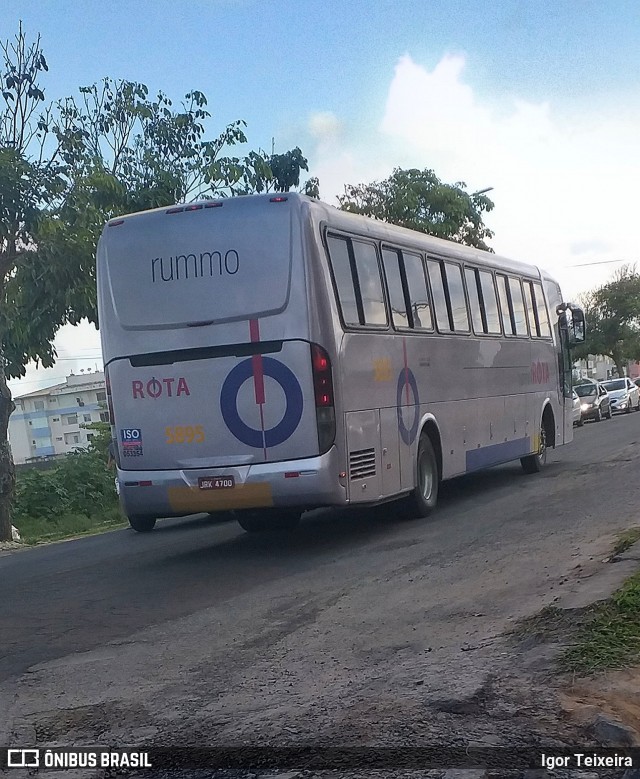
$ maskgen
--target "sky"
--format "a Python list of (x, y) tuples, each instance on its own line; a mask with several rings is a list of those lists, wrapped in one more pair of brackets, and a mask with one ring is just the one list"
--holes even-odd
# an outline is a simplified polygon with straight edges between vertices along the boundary
[[(497, 253), (544, 267), (556, 276), (567, 300), (605, 282), (623, 264), (637, 262), (637, 204), (640, 176), (640, 3), (635, 0), (391, 0), (192, 0), (188, 4), (154, 0), (2, 0), (1, 40), (15, 36), (20, 20), (28, 37), (39, 36), (50, 69), (41, 82), (48, 100), (61, 99), (106, 76), (143, 82), (153, 94), (160, 89), (176, 103), (193, 88), (206, 94), (211, 115), (206, 128), (212, 137), (237, 118), (247, 121), (248, 147), (282, 152), (299, 145), (309, 162), (309, 175), (319, 177), (321, 199), (335, 205), (346, 184), (366, 183), (387, 177), (395, 167), (430, 168), (446, 183), (464, 182), (470, 192), (490, 187), (495, 208), (484, 220), (495, 233), (490, 245)], [(55, 344), (60, 360), (48, 371), (29, 368), (25, 379), (9, 383), (15, 396), (61, 381), (68, 373), (102, 366), (98, 333), (92, 325), (62, 328)]]

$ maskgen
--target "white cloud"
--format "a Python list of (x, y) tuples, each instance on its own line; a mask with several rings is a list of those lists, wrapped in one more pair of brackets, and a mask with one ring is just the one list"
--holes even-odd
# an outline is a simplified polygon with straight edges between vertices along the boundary
[(309, 132), (314, 139), (319, 142), (331, 142), (339, 139), (342, 129), (341, 123), (334, 113), (328, 111), (326, 112), (316, 112), (309, 117), (308, 126)]
[(352, 128), (350, 143), (319, 144), (314, 157), (314, 174), (319, 175), (323, 199), (342, 192), (343, 183), (366, 182), (389, 175), (393, 167), (430, 167), (446, 182), (465, 181), (470, 190), (493, 187), (490, 196), (497, 206), (485, 221), (496, 232), (492, 245), (497, 252), (528, 262), (534, 262), (552, 271), (571, 297), (606, 280), (617, 267), (614, 263), (569, 270), (578, 263), (618, 260), (630, 262), (638, 257), (635, 238), (637, 182), (640, 178), (640, 158), (637, 153), (640, 107), (622, 103), (602, 110), (595, 95), (592, 104), (581, 109), (555, 105), (552, 94), (543, 102), (530, 101), (525, 96), (479, 95), (466, 80), (466, 57), (462, 54), (446, 54), (431, 71), (406, 55), (400, 58), (392, 76), (378, 126), (359, 134)]

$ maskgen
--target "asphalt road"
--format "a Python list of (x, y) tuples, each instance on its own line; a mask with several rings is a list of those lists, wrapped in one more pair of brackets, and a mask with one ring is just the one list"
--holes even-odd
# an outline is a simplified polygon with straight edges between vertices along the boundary
[[(432, 520), (403, 522), (395, 519), (392, 505), (357, 512), (321, 511), (308, 514), (294, 535), (248, 536), (233, 522), (218, 525), (205, 518), (161, 521), (150, 535), (127, 530), (0, 555), (0, 699), (17, 701), (13, 721), (25, 721), (27, 711), (84, 710), (116, 702), (137, 726), (144, 722), (155, 734), (178, 726), (167, 712), (180, 712), (180, 727), (194, 729), (193, 711), (198, 710), (198, 728), (209, 718), (220, 734), (231, 720), (257, 732), (275, 721), (286, 722), (294, 688), (297, 727), (303, 728), (301, 711), (312, 712), (315, 728), (324, 716), (335, 725), (336, 712), (345, 706), (342, 691), (348, 686), (354, 691), (348, 700), (364, 702), (375, 685), (394, 690), (414, 676), (429, 674), (421, 693), (437, 699), (457, 693), (476, 676), (484, 686), (495, 657), (459, 650), (487, 645), (509, 622), (554, 602), (576, 567), (586, 571), (609, 547), (616, 531), (636, 524), (640, 446), (640, 413), (586, 425), (576, 431), (574, 443), (551, 453), (543, 473), (526, 477), (517, 462), (443, 484), (439, 507)], [(104, 734), (111, 715), (102, 707), (100, 732), (87, 725), (89, 735)], [(151, 699), (155, 713), (139, 714)], [(363, 722), (362, 710), (347, 726)]]
[[(0, 680), (22, 673), (33, 665), (125, 637), (140, 628), (181, 617), (221, 603), (250, 590), (258, 591), (275, 579), (304, 571), (312, 573), (315, 566), (340, 555), (348, 555), (374, 544), (389, 543), (406, 531), (406, 524), (394, 522), (392, 505), (374, 511), (326, 511), (310, 513), (293, 536), (256, 537), (245, 534), (234, 521), (218, 525), (203, 517), (161, 521), (152, 534), (138, 534), (126, 529), (0, 556), (2, 595), (0, 602)], [(637, 513), (637, 463), (615, 460), (626, 446), (640, 444), (640, 414), (619, 416), (574, 430), (574, 443), (550, 453), (547, 469), (534, 477), (522, 475), (518, 462), (447, 482), (441, 488), (440, 506), (434, 518), (422, 525), (411, 523), (411, 533), (419, 533), (425, 540), (445, 527), (453, 515), (465, 513), (465, 525), (454, 529), (456, 536), (482, 534), (483, 523), (490, 534), (495, 500), (511, 495), (505, 506), (516, 515), (524, 499), (545, 494), (548, 481), (572, 476), (578, 469), (593, 468), (592, 480), (588, 490), (588, 511), (600, 513), (611, 526), (624, 525), (628, 515)], [(585, 494), (576, 491), (568, 508), (579, 514), (585, 507)]]

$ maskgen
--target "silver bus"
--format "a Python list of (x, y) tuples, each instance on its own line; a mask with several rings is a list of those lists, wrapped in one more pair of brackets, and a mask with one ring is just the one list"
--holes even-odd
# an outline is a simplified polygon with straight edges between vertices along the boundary
[(584, 319), (580, 309), (563, 302), (558, 284), (542, 269), (340, 210), (295, 193), (240, 197), (163, 208), (111, 220), (105, 227), (97, 251), (98, 308), (121, 505), (135, 531), (150, 531), (159, 517), (233, 511), (246, 531), (293, 528), (306, 509), (398, 501), (393, 509), (415, 517), (428, 515), (436, 505), (440, 481), (519, 458), (526, 472), (538, 471), (548, 451), (573, 439), (570, 343), (584, 338)]

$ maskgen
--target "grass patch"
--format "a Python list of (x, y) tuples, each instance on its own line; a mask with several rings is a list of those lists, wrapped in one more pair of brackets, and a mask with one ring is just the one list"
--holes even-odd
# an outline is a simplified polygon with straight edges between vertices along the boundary
[(611, 555), (614, 556), (621, 554), (629, 549), (634, 544), (640, 540), (640, 527), (634, 527), (622, 532), (619, 536), (615, 544)]
[(18, 528), (21, 536), (22, 542), (29, 545), (66, 539), (78, 536), (90, 535), (128, 525), (117, 505), (106, 509), (98, 516), (89, 517), (85, 514), (66, 514), (54, 517), (36, 517), (24, 515), (20, 517)]
[(607, 602), (591, 607), (591, 618), (574, 632), (575, 645), (566, 651), (560, 661), (562, 669), (580, 674), (591, 674), (601, 670), (623, 668), (640, 660), (640, 571), (628, 579), (625, 583)]

